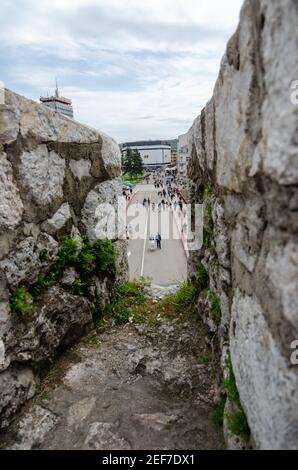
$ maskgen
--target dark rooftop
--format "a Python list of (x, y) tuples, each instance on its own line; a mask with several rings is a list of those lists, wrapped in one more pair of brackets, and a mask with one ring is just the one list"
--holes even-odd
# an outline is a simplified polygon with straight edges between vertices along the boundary
[(150, 140), (146, 141), (130, 142), (121, 144), (122, 147), (126, 147), (143, 146), (151, 146), (162, 145), (166, 145), (171, 146), (171, 143), (168, 141), (159, 140), (153, 141), (154, 140)]

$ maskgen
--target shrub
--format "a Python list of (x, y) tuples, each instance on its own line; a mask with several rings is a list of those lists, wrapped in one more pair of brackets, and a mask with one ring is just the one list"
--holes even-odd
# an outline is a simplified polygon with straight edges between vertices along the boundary
[(58, 258), (52, 267), (51, 272), (44, 276), (39, 276), (38, 280), (30, 288), (30, 293), (35, 297), (40, 296), (45, 290), (53, 285), (61, 277), (66, 266), (70, 264), (75, 266), (80, 275), (81, 279), (74, 282), (72, 287), (74, 292), (78, 295), (88, 295), (88, 287), (92, 286), (91, 276), (97, 274), (108, 273), (114, 275), (116, 271), (116, 264), (115, 262), (116, 256), (113, 243), (110, 241), (97, 240), (94, 244), (85, 241), (80, 249), (77, 241), (71, 238), (66, 237), (63, 241), (60, 249), (58, 253)]
[(62, 245), (59, 251), (58, 255), (58, 259), (62, 260), (61, 261), (61, 264), (64, 263), (64, 265), (68, 263), (75, 263), (77, 260), (77, 255), (79, 248), (78, 242), (74, 239), (69, 237), (65, 237), (63, 240)]
[[(92, 276), (98, 274), (107, 274), (114, 276), (116, 272), (116, 255), (113, 243), (109, 240), (99, 240), (92, 244), (85, 239), (80, 247), (77, 241), (66, 236), (63, 241), (58, 253), (57, 259), (52, 266), (50, 272), (44, 275), (40, 275), (35, 283), (31, 285), (28, 292), (22, 287), (16, 290), (11, 299), (12, 310), (22, 314), (31, 307), (29, 303), (34, 299), (40, 296), (49, 288), (57, 282), (62, 275), (67, 265), (73, 265), (80, 274), (80, 279), (75, 281), (72, 286), (72, 290), (76, 295), (88, 296), (89, 287), (93, 285)], [(48, 257), (46, 250), (42, 250), (39, 257), (44, 260)]]
[(55, 282), (57, 280), (55, 275), (54, 272), (50, 272), (50, 273), (44, 276), (40, 275), (35, 283), (30, 287), (29, 291), (33, 298), (36, 298), (40, 296), (44, 291), (52, 286)]
[(193, 312), (193, 308), (197, 300), (198, 294), (198, 290), (197, 286), (192, 283), (188, 282), (184, 282), (180, 287), (177, 293), (170, 296), (165, 300), (165, 304), (172, 304), (175, 308), (176, 313), (180, 314), (189, 314)]
[(112, 275), (116, 274), (116, 255), (113, 242), (109, 240), (98, 240), (92, 244), (86, 241), (81, 249), (76, 261), (77, 266), (82, 275), (88, 276), (91, 274), (97, 274), (108, 273)]
[(18, 287), (12, 295), (10, 299), (10, 304), (12, 311), (22, 316), (28, 311), (32, 308), (32, 304), (33, 300), (31, 295), (30, 294), (25, 288), (26, 287)]
[(129, 322), (130, 318), (136, 315), (139, 315), (138, 308), (144, 304), (146, 300), (146, 297), (143, 291), (144, 289), (144, 284), (140, 281), (138, 282), (129, 282), (122, 285), (117, 288), (114, 293), (114, 296), (110, 304), (107, 306), (106, 311), (107, 315), (114, 319), (116, 324), (124, 324)]
[(116, 270), (116, 254), (113, 242), (110, 240), (97, 240), (93, 246), (93, 252), (95, 256), (96, 260), (96, 265), (98, 273), (109, 273), (115, 276)]
[(58, 253), (58, 257), (48, 274), (39, 276), (36, 282), (30, 287), (29, 291), (31, 295), (35, 298), (41, 295), (45, 290), (49, 288), (57, 282), (61, 276), (63, 272), (66, 265), (71, 263), (75, 263), (77, 260), (78, 245), (77, 241), (71, 238), (65, 237), (63, 241)]
[(89, 275), (94, 273), (95, 272), (96, 262), (96, 256), (94, 252), (93, 246), (88, 243), (87, 243), (85, 244), (84, 244), (80, 252), (77, 257), (76, 263), (81, 273), (84, 274)]

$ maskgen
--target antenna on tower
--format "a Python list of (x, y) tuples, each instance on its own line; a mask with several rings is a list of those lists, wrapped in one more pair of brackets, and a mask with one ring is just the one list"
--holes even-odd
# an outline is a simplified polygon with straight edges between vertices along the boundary
[(55, 95), (58, 99), (59, 95), (59, 91), (58, 87), (57, 76), (55, 79), (56, 85)]

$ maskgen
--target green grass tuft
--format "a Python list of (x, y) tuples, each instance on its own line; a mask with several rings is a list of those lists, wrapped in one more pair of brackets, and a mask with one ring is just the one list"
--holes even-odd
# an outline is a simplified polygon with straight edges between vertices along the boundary
[(241, 411), (233, 413), (233, 414), (227, 416), (227, 425), (229, 430), (232, 434), (237, 436), (242, 437), (246, 440), (249, 440), (250, 434), (250, 430), (248, 424), (247, 419), (243, 411), (241, 409)]
[(22, 317), (23, 316), (32, 308), (33, 299), (31, 295), (26, 289), (25, 287), (18, 287), (12, 295), (10, 299), (10, 304), (11, 310)]
[(136, 176), (124, 175), (122, 176), (122, 180), (124, 184), (126, 183), (130, 183), (134, 185), (135, 185), (143, 181), (144, 179), (144, 174), (141, 174)]
[(212, 319), (217, 327), (219, 327), (221, 323), (222, 313), (221, 315), (221, 310), (220, 301), (218, 297), (213, 291), (209, 290), (207, 292), (207, 296), (210, 303), (210, 310)]
[(140, 281), (136, 281), (134, 282), (129, 282), (122, 285), (117, 288), (114, 293), (114, 296), (111, 302), (106, 308), (106, 315), (114, 320), (116, 324), (125, 324), (129, 322), (131, 318), (136, 319), (136, 316), (141, 313), (138, 311), (140, 306), (143, 306), (146, 300), (146, 297), (144, 293), (144, 284)]
[[(85, 239), (80, 247), (79, 242), (66, 236), (63, 240), (59, 250), (57, 259), (53, 264), (49, 273), (43, 275), (39, 275), (36, 282), (31, 285), (27, 291), (25, 287), (18, 288), (12, 295), (10, 300), (12, 311), (20, 314), (21, 316), (32, 307), (32, 300), (36, 299), (42, 295), (45, 291), (58, 282), (63, 273), (66, 266), (73, 265), (81, 277), (72, 284), (72, 291), (77, 295), (88, 296), (90, 287), (94, 284), (92, 276), (97, 275), (108, 275), (112, 278), (116, 273), (116, 254), (113, 242), (109, 240), (98, 240), (92, 244)], [(46, 250), (42, 250), (40, 255), (41, 259), (45, 260), (47, 256)]]
[(237, 388), (235, 376), (233, 370), (231, 355), (229, 354), (226, 361), (226, 365), (228, 369), (229, 374), (228, 378), (224, 382), (224, 386), (227, 392), (229, 399), (238, 407), (238, 411), (227, 416), (227, 422), (228, 428), (233, 435), (241, 436), (247, 440), (249, 439), (250, 435), (250, 431), (246, 417), (242, 407), (239, 393)]
[(177, 293), (174, 294), (163, 300), (165, 304), (172, 304), (175, 308), (176, 313), (180, 315), (185, 315), (193, 313), (195, 304), (196, 304), (198, 297), (198, 290), (197, 286), (192, 283), (188, 282), (181, 283), (181, 285)]
[(242, 407), (241, 403), (239, 393), (237, 388), (235, 376), (233, 370), (232, 362), (230, 353), (228, 356), (226, 360), (226, 367), (227, 365), (229, 375), (227, 379), (224, 380), (224, 386), (227, 392), (229, 399), (233, 402), (240, 408)]
[(40, 261), (44, 262), (48, 261), (49, 257), (49, 254), (47, 250), (45, 249), (44, 249), (40, 251), (39, 257)]

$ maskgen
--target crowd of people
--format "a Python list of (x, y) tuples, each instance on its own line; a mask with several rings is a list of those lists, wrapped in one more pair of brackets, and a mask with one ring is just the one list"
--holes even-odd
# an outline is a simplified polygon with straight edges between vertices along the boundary
[(172, 209), (176, 211), (178, 208), (182, 212), (184, 204), (184, 201), (179, 189), (178, 185), (176, 184), (175, 177), (162, 177), (164, 178), (157, 177), (153, 177), (153, 183), (156, 190), (157, 190), (158, 202), (152, 201), (150, 197), (144, 198), (143, 202), (143, 206), (150, 208), (154, 211), (158, 209), (159, 211), (167, 209)]
[[(152, 212), (158, 211), (159, 212), (169, 210), (177, 211), (180, 217), (182, 213), (184, 218), (186, 215), (185, 203), (180, 190), (180, 180), (179, 183), (175, 176), (170, 176), (160, 173), (158, 174), (154, 174), (149, 178), (145, 178), (144, 182), (148, 184), (150, 183), (150, 178), (156, 190), (156, 194), (151, 196), (145, 197), (142, 202), (137, 200), (136, 205), (142, 204), (146, 208), (152, 210)], [(154, 235), (150, 235), (150, 250), (161, 249), (161, 243), (162, 239), (160, 233)], [(123, 196), (130, 201), (131, 193), (133, 191), (123, 191)], [(129, 225), (127, 229), (128, 234), (128, 238), (132, 238), (132, 227)], [(182, 232), (186, 230), (187, 227), (185, 223), (182, 226)]]

